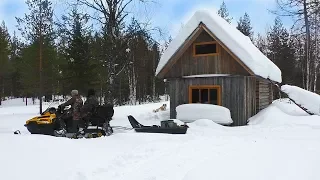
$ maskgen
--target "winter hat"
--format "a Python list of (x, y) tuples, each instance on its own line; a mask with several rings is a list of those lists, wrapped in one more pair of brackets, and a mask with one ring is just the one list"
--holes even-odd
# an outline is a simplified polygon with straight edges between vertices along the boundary
[(72, 96), (78, 95), (78, 90), (72, 90), (71, 93)]

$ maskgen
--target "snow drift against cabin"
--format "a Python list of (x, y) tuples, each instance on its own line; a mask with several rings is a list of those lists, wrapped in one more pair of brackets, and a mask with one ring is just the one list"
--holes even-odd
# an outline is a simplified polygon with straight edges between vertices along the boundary
[(244, 35), (234, 27), (228, 23), (222, 18), (215, 13), (210, 12), (206, 10), (198, 10), (193, 16), (185, 25), (179, 33), (176, 38), (174, 38), (161, 58), (156, 71), (157, 76), (171, 58), (178, 50), (189, 37), (198, 26), (201, 22), (205, 24), (208, 29), (226, 46), (256, 75), (281, 83), (282, 81), (281, 73), (280, 69), (259, 50), (251, 41), (248, 37)]
[(281, 85), (281, 90), (286, 93), (287, 93), (289, 97), (305, 108), (309, 111), (316, 115), (319, 115), (320, 117), (320, 96), (317, 94), (306, 90), (296, 86), (287, 85), (283, 85), (282, 87)]

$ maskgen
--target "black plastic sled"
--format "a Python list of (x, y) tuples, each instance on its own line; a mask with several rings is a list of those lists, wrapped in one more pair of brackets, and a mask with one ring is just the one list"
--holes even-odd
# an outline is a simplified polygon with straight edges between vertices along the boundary
[(128, 119), (131, 125), (135, 130), (136, 132), (149, 133), (157, 133), (176, 134), (186, 134), (188, 127), (187, 125), (182, 125), (180, 126), (178, 125), (172, 120), (161, 121), (161, 126), (155, 125), (149, 126), (145, 126), (139, 123), (132, 115), (128, 116)]

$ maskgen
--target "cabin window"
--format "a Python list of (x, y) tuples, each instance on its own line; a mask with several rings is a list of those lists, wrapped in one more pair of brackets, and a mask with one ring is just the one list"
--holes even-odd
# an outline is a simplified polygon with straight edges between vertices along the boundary
[(217, 46), (216, 42), (205, 42), (201, 43), (196, 43), (194, 44), (193, 53), (194, 56), (205, 56), (216, 55), (218, 52)]
[(211, 85), (213, 86), (190, 86), (189, 89), (189, 103), (199, 103), (206, 104), (221, 105), (221, 90), (220, 86), (216, 85)]

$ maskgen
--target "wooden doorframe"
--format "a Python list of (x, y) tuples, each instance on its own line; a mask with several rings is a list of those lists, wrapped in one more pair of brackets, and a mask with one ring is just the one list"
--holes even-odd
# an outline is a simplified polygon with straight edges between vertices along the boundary
[[(221, 101), (221, 86), (219, 85), (190, 85), (189, 88), (189, 103), (192, 103), (192, 90), (195, 89), (217, 89), (217, 99), (218, 105), (222, 106), (220, 105), (222, 104)], [(210, 100), (210, 92), (208, 95), (208, 99)], [(201, 99), (201, 93), (199, 96), (199, 99)]]

